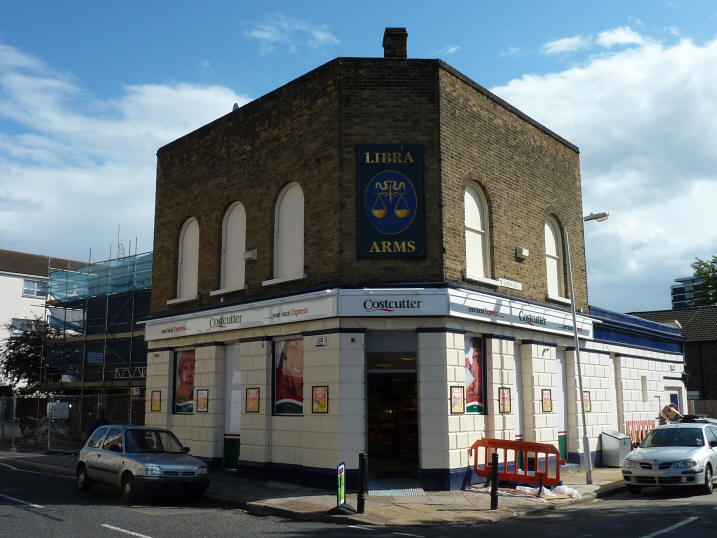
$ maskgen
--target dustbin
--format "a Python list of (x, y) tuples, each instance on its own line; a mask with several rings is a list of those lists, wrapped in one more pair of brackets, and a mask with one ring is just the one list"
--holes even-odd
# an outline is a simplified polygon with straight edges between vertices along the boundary
[(631, 438), (625, 434), (615, 431), (602, 431), (601, 436), (602, 450), (601, 454), (603, 467), (620, 467), (624, 459), (631, 450)]

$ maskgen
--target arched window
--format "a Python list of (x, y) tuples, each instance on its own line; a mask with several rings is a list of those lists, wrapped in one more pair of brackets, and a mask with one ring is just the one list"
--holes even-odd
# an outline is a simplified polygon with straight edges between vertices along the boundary
[(285, 187), (278, 197), (275, 210), (274, 263), (274, 278), (287, 280), (295, 278), (303, 278), (304, 274), (304, 196), (301, 187), (296, 183), (291, 183)]
[(244, 256), (246, 249), (246, 212), (244, 206), (239, 202), (235, 202), (228, 209), (224, 216), (222, 234), (221, 289), (242, 289), (245, 285), (245, 261)]
[(196, 297), (198, 289), (199, 227), (198, 222), (193, 216), (185, 222), (180, 233), (178, 257), (177, 299), (192, 299)]
[(565, 280), (563, 254), (563, 244), (562, 237), (558, 223), (554, 217), (550, 216), (546, 219), (545, 226), (545, 243), (546, 263), (547, 285), (547, 292), (549, 297), (556, 297), (565, 298), (565, 288), (564, 284)]
[(485, 279), (491, 276), (489, 224), (487, 200), (480, 189), (474, 186), (468, 186), (464, 192), (465, 228), (466, 262), (466, 277), (474, 279)]

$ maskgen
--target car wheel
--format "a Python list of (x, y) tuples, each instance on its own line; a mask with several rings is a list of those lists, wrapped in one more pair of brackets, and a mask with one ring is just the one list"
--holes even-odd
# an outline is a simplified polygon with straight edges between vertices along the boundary
[(632, 494), (639, 494), (641, 491), (641, 486), (633, 485), (629, 484), (625, 487), (627, 487), (627, 491)]
[(121, 489), (121, 493), (122, 499), (125, 503), (130, 504), (134, 500), (136, 496), (135, 485), (134, 477), (130, 473), (126, 473), (122, 478)]
[(81, 491), (89, 491), (91, 484), (91, 482), (87, 474), (85, 466), (81, 464), (78, 467), (76, 471), (76, 482), (77, 488)]
[(712, 494), (713, 490), (713, 471), (710, 465), (707, 465), (705, 472), (705, 483), (701, 487), (702, 493), (707, 495)]

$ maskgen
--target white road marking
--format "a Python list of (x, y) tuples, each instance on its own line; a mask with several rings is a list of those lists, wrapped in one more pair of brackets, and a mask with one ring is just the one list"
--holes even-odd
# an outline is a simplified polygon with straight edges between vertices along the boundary
[(424, 538), (424, 536), (423, 535), (419, 535), (406, 533), (397, 532), (393, 532), (393, 534), (397, 535), (414, 537), (419, 538)]
[(351, 525), (347, 526), (350, 528), (354, 528), (371, 531), (374, 531), (375, 529), (370, 527), (358, 525)]
[(688, 524), (700, 518), (698, 516), (693, 516), (683, 521), (661, 530), (642, 537), (640, 538), (651, 538), (671, 531)]
[(107, 524), (102, 524), (102, 527), (108, 528), (108, 529), (116, 531), (141, 538), (153, 538), (150, 536), (139, 533), (131, 531)]
[(39, 505), (13, 497), (7, 495), (1, 494), (0, 493), (0, 497), (1, 497), (33, 507), (33, 508), (42, 509), (45, 507), (40, 505)]
[(33, 474), (37, 474), (56, 477), (64, 478), (68, 478), (74, 480), (74, 477), (65, 475), (61, 475), (31, 470), (20, 468), (15, 467), (9, 464), (0, 462), (0, 466), (6, 467), (14, 471), (20, 472), (24, 472)]

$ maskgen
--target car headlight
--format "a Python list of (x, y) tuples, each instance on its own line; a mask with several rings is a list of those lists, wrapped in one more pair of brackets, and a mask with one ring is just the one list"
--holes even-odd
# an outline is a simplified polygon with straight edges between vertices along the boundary
[(202, 466), (197, 469), (197, 474), (200, 475), (204, 475), (208, 474), (208, 467), (206, 466)]
[(145, 468), (145, 475), (152, 476), (160, 476), (162, 473), (162, 469), (160, 466), (156, 465), (146, 465)]
[(673, 468), (686, 468), (695, 467), (697, 466), (697, 462), (695, 460), (689, 459), (688, 459), (676, 462), (673, 464)]
[(623, 462), (623, 464), (622, 466), (626, 468), (633, 468), (637, 466), (638, 464), (638, 462), (634, 460), (626, 458)]

